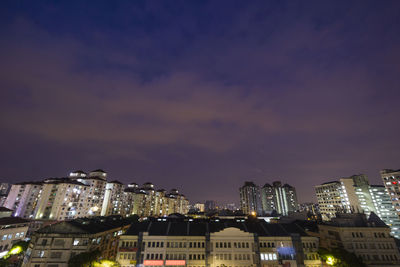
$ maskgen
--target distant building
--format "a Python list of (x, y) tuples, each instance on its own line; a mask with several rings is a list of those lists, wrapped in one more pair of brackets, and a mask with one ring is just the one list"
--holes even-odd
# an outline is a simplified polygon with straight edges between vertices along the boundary
[(318, 203), (313, 203), (309, 202), (307, 203), (303, 203), (299, 205), (300, 209), (300, 211), (305, 211), (315, 215), (320, 214), (319, 210), (319, 206)]
[(323, 220), (329, 220), (335, 217), (338, 211), (343, 211), (344, 207), (342, 196), (342, 189), (341, 185), (339, 181), (334, 181), (330, 182), (324, 183), (323, 184), (315, 186), (315, 189), (321, 215)]
[(50, 266), (67, 267), (69, 259), (74, 256), (83, 252), (91, 251), (99, 249), (104, 259), (114, 260), (116, 256), (119, 237), (129, 228), (130, 222), (120, 216), (111, 216), (105, 217), (82, 218), (69, 221), (65, 221), (58, 223), (46, 226), (40, 229), (33, 234), (23, 265), (27, 267)]
[(205, 203), (205, 210), (206, 212), (215, 210), (216, 208), (216, 202), (212, 200), (207, 200)]
[(391, 197), (388, 193), (389, 189), (392, 196), (396, 193), (394, 187), (397, 186), (397, 182), (393, 183), (392, 174), (386, 175), (387, 170), (382, 172), (387, 180), (384, 180), (386, 184), (386, 190), (383, 186), (375, 185), (369, 185), (366, 175), (355, 175), (332, 182), (323, 184), (315, 187), (321, 214), (323, 220), (328, 221), (335, 217), (337, 212), (342, 213), (364, 213), (368, 216), (373, 211), (381, 220), (391, 227), (391, 234), (396, 237), (400, 237), (400, 221), (393, 206), (393, 201), (396, 202), (396, 197)]
[(269, 224), (262, 220), (226, 220), (214, 219), (208, 220), (165, 219), (161, 219), (134, 223), (127, 232), (120, 237), (117, 259), (121, 266), (170, 266), (207, 266), (211, 267), (224, 266), (308, 266), (322, 266), (318, 254), (319, 242), (318, 238), (307, 235), (305, 231), (293, 224)]
[(287, 184), (282, 185), (281, 181), (276, 181), (271, 185), (267, 183), (263, 186), (261, 190), (261, 198), (263, 213), (270, 214), (274, 211), (282, 215), (286, 215), (290, 212), (298, 211), (299, 209), (296, 192), (295, 188)]
[(239, 189), (240, 195), (240, 207), (244, 214), (257, 214), (259, 215), (263, 213), (262, 205), (261, 202), (260, 191), (259, 187), (252, 182), (248, 181), (246, 181), (244, 185)]
[(194, 206), (195, 209), (199, 212), (203, 212), (205, 211), (205, 207), (204, 203), (196, 203)]
[(13, 210), (13, 216), (25, 218), (34, 218), (36, 208), (41, 195), (43, 182), (21, 182), (23, 183), (12, 184), (10, 191), (4, 204), (4, 207), (8, 208)]
[(400, 170), (385, 169), (380, 172), (383, 183), (385, 186), (390, 197), (392, 203), (399, 217), (400, 215)]
[(145, 183), (141, 189), (134, 183), (129, 184), (127, 188), (120, 182), (116, 180), (109, 182), (107, 180), (107, 173), (100, 169), (92, 171), (88, 174), (80, 170), (71, 172), (68, 177), (60, 178), (48, 178), (40, 182), (28, 182), (13, 184), (4, 204), (5, 207), (13, 210), (13, 215), (25, 218), (40, 220), (66, 220), (91, 216), (105, 216), (117, 214), (127, 216), (135, 214), (143, 217), (154, 216), (162, 216), (174, 213), (179, 213), (186, 214), (188, 211), (188, 201), (185, 196), (179, 193), (177, 189), (173, 189), (168, 193), (162, 189), (156, 191), (153, 184)]

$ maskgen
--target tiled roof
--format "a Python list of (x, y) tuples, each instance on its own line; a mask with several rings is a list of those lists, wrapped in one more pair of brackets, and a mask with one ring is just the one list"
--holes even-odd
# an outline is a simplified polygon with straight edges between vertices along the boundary
[(137, 235), (141, 232), (148, 232), (149, 235), (164, 236), (162, 235), (175, 236), (204, 236), (208, 233), (218, 232), (230, 227), (234, 227), (246, 232), (259, 234), (257, 236), (289, 236), (293, 233), (304, 236), (308, 235), (302, 229), (293, 223), (287, 224), (270, 224), (262, 220), (239, 222), (235, 219), (231, 220), (196, 220), (190, 221), (186, 219), (184, 220), (148, 221), (133, 223), (125, 235)]
[(19, 217), (2, 217), (4, 218), (0, 218), (0, 225), (5, 225), (20, 224), (29, 222), (30, 221)]
[(42, 228), (37, 231), (38, 233), (59, 234), (69, 234), (73, 233), (88, 234), (93, 234), (108, 231), (112, 229), (121, 227), (131, 224), (128, 220), (121, 217), (122, 216), (117, 216), (113, 216), (103, 217), (85, 218), (81, 218), (69, 221), (65, 221), (58, 223), (46, 226)]

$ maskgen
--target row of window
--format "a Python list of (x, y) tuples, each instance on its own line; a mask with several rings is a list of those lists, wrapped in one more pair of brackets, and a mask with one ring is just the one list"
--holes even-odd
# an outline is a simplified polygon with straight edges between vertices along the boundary
[(316, 243), (310, 243), (306, 242), (308, 243), (303, 243), (303, 248), (316, 248)]
[[(8, 239), (13, 239), (13, 234), (9, 234), (7, 235), (8, 234), (2, 236), (2, 241), (4, 241)], [(24, 232), (17, 232), (19, 233), (15, 233), (14, 237), (15, 239), (19, 238), (23, 238), (24, 236)]]
[(274, 253), (260, 253), (260, 256), (261, 260), (277, 260), (277, 255)]
[(398, 259), (396, 255), (374, 255), (364, 254), (362, 255), (361, 255), (364, 260), (369, 260), (378, 261), (382, 260), (383, 261), (397, 261)]
[(318, 260), (319, 258), (318, 254), (314, 254), (314, 253), (312, 254), (305, 254), (305, 260)]
[[(231, 248), (231, 242), (215, 242), (215, 247), (218, 248)], [(233, 247), (236, 248), (249, 248), (249, 243), (247, 242), (233, 242)]]
[[(393, 249), (394, 247), (392, 243), (370, 243), (369, 246), (372, 249)], [(367, 249), (368, 247), (366, 243), (351, 243), (353, 244), (349, 244), (348, 247), (350, 249)]]
[(275, 243), (273, 242), (260, 242), (260, 248), (268, 248), (266, 247), (271, 248), (275, 248)]
[(136, 259), (136, 253), (120, 253), (119, 259), (122, 260), (122, 259), (127, 260), (125, 259), (131, 260), (132, 258), (132, 260)]
[(249, 261), (251, 257), (250, 258), (250, 254), (234, 254), (233, 257), (232, 257), (232, 254), (215, 254), (215, 259), (218, 260), (232, 260), (232, 258), (235, 260), (236, 261), (246, 260)]

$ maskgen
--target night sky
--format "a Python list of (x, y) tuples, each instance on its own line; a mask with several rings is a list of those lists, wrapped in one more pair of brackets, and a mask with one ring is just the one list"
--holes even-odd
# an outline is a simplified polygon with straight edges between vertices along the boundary
[(239, 202), (238, 188), (248, 179), (260, 185), (279, 179), (296, 187), (300, 202), (315, 200), (313, 185), (360, 173), (366, 173), (372, 183), (381, 184), (379, 170), (385, 168), (400, 169), (400, 1), (103, 1), (11, 1), (0, 2), (0, 179), (6, 183), (66, 176), (70, 171), (81, 169), (85, 171), (101, 168), (108, 172), (110, 180), (143, 183), (151, 180), (157, 188), (178, 188), (191, 202), (212, 199), (222, 203)]

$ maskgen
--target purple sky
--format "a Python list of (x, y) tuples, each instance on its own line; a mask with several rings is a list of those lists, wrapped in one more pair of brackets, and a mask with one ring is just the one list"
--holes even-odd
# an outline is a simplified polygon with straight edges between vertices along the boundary
[(192, 201), (211, 199), (221, 202), (238, 202), (238, 189), (247, 179), (261, 185), (278, 179), (297, 187), (299, 202), (315, 200), (313, 185), (358, 173), (367, 173), (371, 182), (380, 184), (379, 169), (400, 167), (400, 1), (388, 1), (192, 1), (155, 1), (85, 2), (43, 3), (23, 1), (4, 1), (0, 9), (0, 179), (5, 183), (65, 176), (72, 170), (81, 169), (86, 171), (101, 168), (107, 171), (110, 179), (136, 183), (152, 182), (159, 188), (170, 189), (176, 187)]

